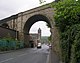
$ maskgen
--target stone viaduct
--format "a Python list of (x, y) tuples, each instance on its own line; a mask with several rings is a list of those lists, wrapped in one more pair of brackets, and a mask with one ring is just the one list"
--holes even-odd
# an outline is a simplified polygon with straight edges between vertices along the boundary
[(52, 41), (54, 45), (54, 46), (58, 46), (59, 42), (58, 37), (59, 39), (57, 28), (55, 27), (55, 23), (53, 18), (54, 14), (54, 10), (55, 9), (51, 8), (50, 4), (47, 4), (33, 9), (31, 9), (27, 11), (21, 12), (15, 15), (13, 15), (7, 18), (5, 18), (1, 20), (0, 19), (0, 24), (2, 24), (6, 22), (8, 24), (9, 28), (15, 30), (19, 31), (19, 36), (18, 36), (20, 40), (26, 41), (24, 42), (27, 43), (28, 41), (29, 29), (30, 31), (31, 26), (35, 23), (39, 21), (44, 21), (49, 24), (49, 25), (51, 29)]

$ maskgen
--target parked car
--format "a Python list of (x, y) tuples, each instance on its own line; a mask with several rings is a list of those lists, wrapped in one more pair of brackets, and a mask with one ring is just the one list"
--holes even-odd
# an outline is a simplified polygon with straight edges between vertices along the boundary
[(49, 47), (52, 47), (50, 43)]
[(50, 44), (49, 43), (49, 48), (52, 49), (52, 45)]
[(38, 43), (37, 46), (37, 48), (41, 48), (41, 43)]

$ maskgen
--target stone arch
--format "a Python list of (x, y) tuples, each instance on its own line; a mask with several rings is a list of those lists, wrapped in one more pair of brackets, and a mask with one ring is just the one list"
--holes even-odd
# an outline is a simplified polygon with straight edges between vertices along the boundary
[[(24, 33), (24, 42), (27, 43), (29, 42), (29, 33), (31, 26), (35, 23), (39, 21), (46, 21), (44, 22), (48, 23), (49, 27), (52, 28), (51, 21), (45, 16), (41, 14), (36, 14), (38, 15), (34, 15), (29, 18), (24, 25), (23, 31)], [(27, 36), (27, 40), (26, 38)]]
[(40, 21), (46, 21), (44, 22), (48, 23), (49, 27), (52, 28), (51, 21), (45, 16), (41, 14), (36, 14), (38, 15), (34, 15), (29, 18), (26, 22), (23, 29), (24, 33), (29, 34), (29, 31), (32, 25), (37, 22)]

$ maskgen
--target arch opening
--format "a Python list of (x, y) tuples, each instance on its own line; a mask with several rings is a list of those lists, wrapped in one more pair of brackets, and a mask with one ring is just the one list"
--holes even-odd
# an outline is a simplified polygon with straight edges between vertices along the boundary
[(50, 36), (51, 34), (50, 29), (47, 25), (47, 23), (43, 21), (41, 21), (34, 23), (31, 27), (29, 33), (30, 35), (31, 33), (34, 34), (38, 33), (38, 29), (40, 28), (41, 30), (41, 36)]
[[(50, 28), (52, 28), (51, 23), (47, 17), (39, 14), (40, 15), (35, 15), (29, 18), (26, 22), (24, 26), (23, 33), (24, 31), (24, 42), (28, 45), (30, 43), (31, 37), (29, 33), (30, 29), (34, 23), (41, 21), (46, 22)], [(40, 40), (39, 39), (39, 41), (40, 41)], [(32, 42), (32, 41), (31, 40), (31, 42)]]

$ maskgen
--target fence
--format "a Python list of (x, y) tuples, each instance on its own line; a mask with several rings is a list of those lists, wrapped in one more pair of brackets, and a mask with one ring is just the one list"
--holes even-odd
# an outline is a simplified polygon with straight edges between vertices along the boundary
[(13, 40), (15, 41), (4, 40), (0, 40), (0, 51), (2, 51), (13, 50), (17, 49), (24, 48), (24, 42), (20, 41), (17, 41)]

